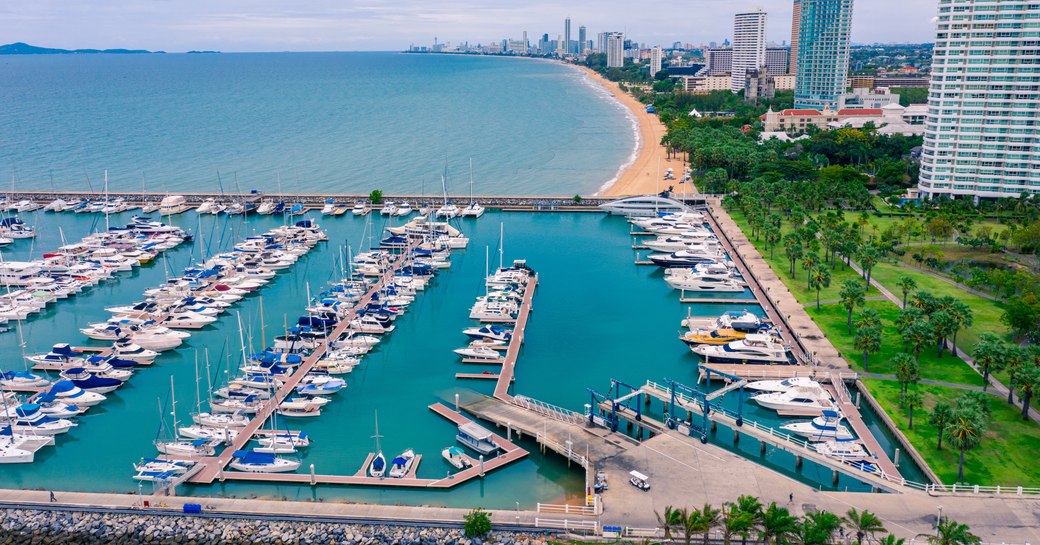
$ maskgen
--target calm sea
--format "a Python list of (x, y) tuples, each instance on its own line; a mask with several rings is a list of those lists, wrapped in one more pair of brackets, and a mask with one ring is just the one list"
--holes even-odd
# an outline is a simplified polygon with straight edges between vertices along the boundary
[(378, 188), (391, 193), (441, 193), (441, 176), (446, 170), (449, 193), (468, 193), (471, 161), (476, 194), (537, 194), (568, 195), (593, 192), (612, 178), (633, 152), (632, 123), (623, 108), (576, 70), (552, 62), (521, 59), (370, 53), (266, 53), (262, 54), (25, 56), (0, 57), (0, 188), (38, 189), (101, 190), (103, 171), (107, 169), (112, 190), (191, 191), (263, 191), (366, 192)]

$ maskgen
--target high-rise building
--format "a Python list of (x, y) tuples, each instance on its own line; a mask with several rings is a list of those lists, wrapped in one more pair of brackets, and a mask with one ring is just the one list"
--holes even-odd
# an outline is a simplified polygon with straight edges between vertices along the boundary
[(929, 198), (942, 195), (982, 198), (1017, 197), (1024, 194), (1040, 195), (1040, 95), (1040, 49), (1032, 22), (1037, 14), (1037, 6), (1017, 0), (938, 0), (939, 8), (919, 183), (922, 196)]
[(661, 46), (656, 46), (650, 50), (650, 77), (653, 78), (662, 68), (662, 62), (663, 52)]
[(794, 105), (795, 109), (834, 109), (838, 107), (839, 98), (846, 90), (850, 51), (850, 35), (853, 6), (853, 0), (800, 0), (800, 21), (796, 91)]
[(564, 38), (562, 50), (563, 50), (563, 54), (568, 54), (572, 52), (571, 39), (571, 20), (569, 16), (565, 20)]
[(607, 68), (613, 67), (620, 68), (624, 66), (624, 34), (619, 32), (606, 32), (606, 40)]
[(791, 40), (789, 59), (789, 64), (787, 69), (787, 73), (792, 74), (797, 74), (797, 69), (799, 42), (799, 38), (801, 14), (801, 5), (800, 0), (793, 0)]
[(780, 75), (788, 73), (790, 50), (785, 47), (766, 47), (765, 67), (767, 65), (769, 74), (774, 75)]
[(705, 75), (712, 76), (727, 74), (732, 74), (733, 50), (728, 48), (708, 48), (705, 53), (706, 60)]
[(583, 26), (579, 26), (578, 39), (578, 43), (574, 54), (580, 55), (584, 55), (587, 42), (587, 31), (586, 27), (582, 25)]
[(607, 43), (606, 32), (602, 32), (597, 34), (597, 38), (596, 51), (599, 53), (606, 53)]
[(751, 12), (735, 14), (731, 81), (731, 91), (737, 93), (744, 90), (748, 71), (757, 70), (765, 64), (766, 46), (766, 13), (761, 10)]

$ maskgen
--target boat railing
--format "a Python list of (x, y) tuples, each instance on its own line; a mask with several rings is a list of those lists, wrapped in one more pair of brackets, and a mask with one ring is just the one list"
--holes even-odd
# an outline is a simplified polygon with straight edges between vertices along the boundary
[(585, 416), (577, 412), (522, 395), (517, 395), (512, 398), (513, 403), (519, 406), (532, 411), (540, 415), (556, 420), (572, 424), (581, 425), (585, 422)]
[(589, 534), (596, 534), (599, 530), (599, 523), (594, 520), (581, 520), (555, 519), (535, 517), (535, 526), (539, 528), (549, 528), (562, 529)]

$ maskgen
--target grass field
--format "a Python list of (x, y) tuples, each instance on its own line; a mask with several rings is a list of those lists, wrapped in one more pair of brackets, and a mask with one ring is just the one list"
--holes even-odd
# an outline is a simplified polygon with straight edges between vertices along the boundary
[(1000, 320), (1003, 310), (1003, 304), (970, 293), (956, 286), (918, 271), (887, 262), (876, 265), (871, 276), (899, 297), (902, 295), (897, 286), (899, 280), (904, 276), (913, 278), (920, 289), (941, 297), (949, 295), (969, 305), (974, 313), (974, 325), (962, 331), (958, 337), (958, 343), (967, 350), (972, 350), (977, 342), (980, 333), (991, 332), (1010, 340), (1010, 333)]
[[(863, 372), (862, 352), (854, 347), (854, 335), (849, 334), (847, 328), (847, 311), (839, 304), (833, 303), (822, 306), (818, 312), (814, 305), (805, 309), (820, 327), (834, 346), (843, 354), (854, 370)], [(928, 346), (921, 352), (920, 363), (920, 378), (960, 384), (979, 386), (983, 385), (982, 377), (959, 358), (954, 357), (947, 350), (942, 358), (938, 358), (936, 346)], [(903, 342), (895, 323), (899, 310), (896, 305), (888, 301), (868, 301), (865, 306), (877, 310), (881, 318), (883, 337), (881, 351), (876, 354), (871, 354), (869, 360), (869, 371), (873, 373), (886, 374), (895, 374), (895, 369), (892, 363), (894, 356), (903, 351)]]
[[(1040, 482), (1040, 464), (1036, 464), (1036, 449), (1040, 442), (1040, 428), (1029, 421), (1023, 421), (1018, 410), (997, 396), (990, 396), (989, 401), (992, 417), (980, 446), (966, 453), (965, 470), (965, 482), (989, 486), (1038, 486)], [(924, 409), (915, 409), (913, 430), (908, 429), (909, 422), (908, 411), (898, 407), (898, 386), (895, 382), (868, 378), (863, 381), (872, 394), (945, 484), (957, 482), (958, 452), (947, 445), (945, 439), (942, 451), (937, 450), (937, 430), (928, 423), (929, 412), (936, 402), (943, 401), (953, 406), (964, 391), (953, 388), (920, 384), (914, 388), (924, 396)]]

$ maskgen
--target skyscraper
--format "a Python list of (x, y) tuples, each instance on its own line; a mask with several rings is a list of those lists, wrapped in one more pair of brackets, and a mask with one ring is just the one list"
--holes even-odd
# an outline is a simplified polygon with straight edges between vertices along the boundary
[(800, 0), (793, 0), (791, 40), (789, 59), (789, 65), (787, 73), (792, 74), (797, 74), (797, 68), (799, 44), (799, 38), (801, 15), (801, 5)]
[(606, 51), (607, 55), (607, 67), (621, 68), (624, 64), (624, 34), (619, 32), (606, 32), (607, 47)]
[(1040, 195), (1040, 96), (1040, 50), (1029, 20), (1037, 15), (1037, 6), (1014, 0), (938, 0), (939, 9), (919, 184), (923, 196), (929, 198), (942, 195), (982, 198), (1017, 197), (1024, 194)]
[(798, 39), (798, 56), (794, 107), (798, 109), (811, 109), (822, 110), (826, 108), (837, 109), (839, 96), (846, 90), (850, 51), (850, 34), (853, 4), (853, 0), (800, 0), (800, 27)]
[(565, 20), (564, 38), (563, 45), (563, 54), (569, 54), (572, 52), (571, 39), (571, 20), (569, 16)]
[(574, 52), (579, 55), (584, 54), (587, 42), (587, 30), (585, 26), (579, 26), (578, 41), (577, 45)]
[(651, 49), (650, 62), (650, 77), (653, 78), (662, 68), (662, 62), (663, 52), (661, 46), (656, 46)]
[(606, 53), (607, 44), (606, 32), (601, 32), (597, 34), (597, 38), (596, 51), (599, 53)]
[(760, 10), (736, 14), (734, 20), (733, 59), (732, 63), (731, 84), (731, 92), (738, 93), (744, 89), (748, 70), (757, 70), (765, 64), (766, 44), (766, 13)]

